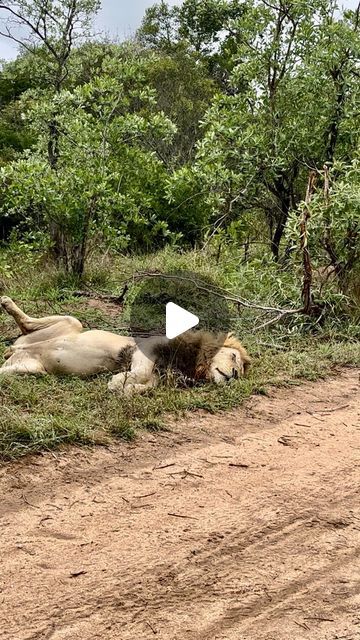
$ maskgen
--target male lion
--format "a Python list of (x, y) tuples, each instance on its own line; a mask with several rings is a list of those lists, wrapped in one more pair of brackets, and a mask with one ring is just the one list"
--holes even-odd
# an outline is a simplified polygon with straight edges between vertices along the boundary
[(23, 334), (5, 353), (6, 361), (0, 369), (0, 374), (70, 374), (84, 377), (106, 371), (116, 373), (107, 385), (110, 390), (126, 394), (139, 393), (157, 385), (159, 378), (156, 371), (170, 367), (195, 380), (212, 381), (216, 383), (225, 382), (245, 374), (250, 364), (250, 359), (246, 351), (237, 339), (230, 334), (217, 335), (204, 332), (188, 332), (172, 340), (162, 336), (149, 337), (136, 342), (133, 337), (120, 336), (107, 331), (95, 330), (83, 331), (83, 327), (79, 320), (70, 316), (51, 316), (38, 319), (28, 317), (9, 297), (1, 297), (0, 302), (4, 310), (13, 317)]

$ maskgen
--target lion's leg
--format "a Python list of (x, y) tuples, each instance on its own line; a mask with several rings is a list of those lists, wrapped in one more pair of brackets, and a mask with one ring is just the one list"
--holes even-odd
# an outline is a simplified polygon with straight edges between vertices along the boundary
[(122, 393), (131, 393), (137, 391), (143, 391), (146, 389), (157, 385), (157, 376), (153, 375), (154, 364), (154, 360), (147, 356), (138, 348), (133, 355), (130, 371), (124, 372), (114, 375), (108, 385), (109, 390)]
[(153, 373), (148, 381), (144, 383), (136, 383), (133, 378), (125, 373), (121, 373), (114, 376), (108, 384), (108, 388), (110, 391), (120, 393), (129, 396), (135, 394), (140, 394), (148, 390), (148, 389), (156, 387), (158, 383), (158, 377), (155, 375)]
[(0, 377), (4, 376), (13, 375), (41, 375), (47, 373), (43, 366), (41, 362), (37, 359), (33, 357), (23, 354), (17, 354), (11, 356), (3, 365), (0, 369)]
[(77, 319), (70, 316), (51, 316), (40, 318), (33, 318), (24, 313), (9, 297), (5, 296), (0, 299), (0, 303), (2, 307), (8, 314), (12, 316), (23, 334), (28, 334), (43, 329), (47, 328), (62, 322), (67, 325), (71, 326), (72, 329), (82, 330), (82, 325)]

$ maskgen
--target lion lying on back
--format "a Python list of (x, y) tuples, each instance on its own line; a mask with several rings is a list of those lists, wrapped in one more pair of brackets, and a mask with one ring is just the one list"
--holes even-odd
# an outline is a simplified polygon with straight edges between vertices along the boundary
[(0, 369), (0, 374), (48, 374), (87, 376), (109, 371), (115, 374), (108, 384), (109, 390), (125, 394), (140, 393), (158, 384), (159, 378), (157, 371), (171, 367), (191, 379), (222, 383), (246, 374), (250, 361), (247, 352), (237, 339), (230, 334), (212, 334), (204, 332), (188, 332), (172, 340), (162, 336), (156, 336), (137, 341), (133, 338), (98, 330), (83, 331), (83, 327), (79, 320), (70, 316), (51, 316), (38, 319), (29, 317), (9, 297), (2, 297), (0, 301), (3, 309), (14, 318), (23, 335), (4, 353), (6, 361)]

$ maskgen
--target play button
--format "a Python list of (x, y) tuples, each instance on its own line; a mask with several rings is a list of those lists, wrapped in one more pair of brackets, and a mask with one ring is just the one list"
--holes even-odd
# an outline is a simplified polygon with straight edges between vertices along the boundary
[(129, 334), (133, 336), (140, 351), (146, 347), (148, 337), (155, 336), (165, 336), (169, 339), (173, 339), (194, 327), (199, 328), (203, 331), (226, 335), (233, 326), (239, 311), (236, 305), (229, 303), (224, 295), (224, 290), (212, 281), (210, 277), (183, 269), (176, 269), (169, 271), (144, 273), (143, 277), (138, 277), (127, 287), (122, 315), (121, 326), (128, 325)]
[(166, 305), (166, 337), (171, 340), (199, 324), (199, 318), (183, 308), (172, 302), (168, 302)]

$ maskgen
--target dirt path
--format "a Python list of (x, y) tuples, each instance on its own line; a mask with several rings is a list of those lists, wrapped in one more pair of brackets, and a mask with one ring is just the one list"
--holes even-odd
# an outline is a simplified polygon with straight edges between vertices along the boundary
[(354, 640), (360, 638), (360, 427), (359, 370), (348, 370), (330, 380), (272, 392), (270, 397), (254, 397), (240, 410), (221, 416), (193, 415), (187, 424), (177, 422), (170, 433), (143, 436), (133, 445), (120, 444), (93, 452), (81, 450), (51, 454), (3, 467), (0, 472), (1, 493), (0, 638), (15, 640), (136, 640), (156, 638), (163, 640)]

